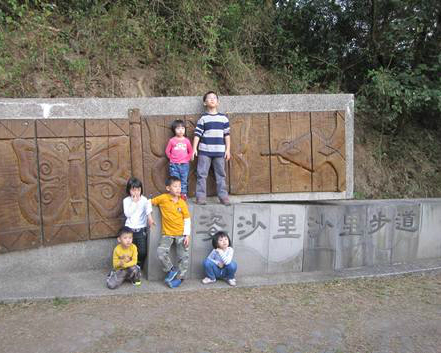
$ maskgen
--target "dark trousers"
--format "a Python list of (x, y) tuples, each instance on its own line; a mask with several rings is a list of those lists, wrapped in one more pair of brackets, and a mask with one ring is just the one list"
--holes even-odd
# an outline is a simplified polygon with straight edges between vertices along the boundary
[(133, 244), (135, 244), (137, 248), (138, 252), (138, 258), (137, 265), (142, 269), (143, 269), (145, 260), (146, 260), (147, 254), (147, 243), (149, 232), (149, 228), (147, 227), (135, 232), (133, 232)]

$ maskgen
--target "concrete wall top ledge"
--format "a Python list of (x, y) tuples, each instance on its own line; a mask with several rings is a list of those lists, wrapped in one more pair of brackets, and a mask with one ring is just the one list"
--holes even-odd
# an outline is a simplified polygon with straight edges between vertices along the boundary
[[(203, 112), (202, 96), (182, 97), (156, 97), (134, 98), (34, 98), (18, 99), (6, 98), (0, 99), (0, 119), (44, 119), (48, 118), (67, 119), (84, 119), (88, 118), (101, 119), (116, 119), (127, 118), (127, 111), (132, 108), (139, 108), (142, 115), (172, 115), (199, 114)], [(353, 113), (354, 94), (297, 94), (295, 95), (255, 95), (233, 96), (220, 96), (220, 111), (228, 113), (253, 113), (299, 111), (319, 111), (348, 110)]]

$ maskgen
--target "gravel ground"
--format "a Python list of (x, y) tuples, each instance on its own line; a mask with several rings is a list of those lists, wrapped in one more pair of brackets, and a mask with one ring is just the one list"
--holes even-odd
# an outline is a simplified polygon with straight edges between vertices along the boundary
[(333, 352), (412, 352), (441, 353), (441, 272), (384, 278), (341, 280), (330, 282), (272, 286), (256, 288), (238, 288), (204, 289), (188, 292), (172, 292), (99, 298), (86, 300), (57, 300), (42, 302), (0, 305), (0, 351), (5, 353), (38, 352), (80, 352), (84, 353), (123, 352)]

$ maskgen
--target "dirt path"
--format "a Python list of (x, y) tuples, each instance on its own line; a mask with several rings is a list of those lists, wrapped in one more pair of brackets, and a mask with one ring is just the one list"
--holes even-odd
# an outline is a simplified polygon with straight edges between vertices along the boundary
[(56, 300), (52, 302), (0, 305), (0, 351), (10, 353), (27, 352), (80, 352), (84, 353), (123, 352), (350, 352), (412, 352), (441, 353), (441, 273), (376, 279), (337, 281), (326, 283), (287, 285), (256, 288), (209, 289), (190, 292), (171, 292), (135, 296), (113, 297), (83, 301)]

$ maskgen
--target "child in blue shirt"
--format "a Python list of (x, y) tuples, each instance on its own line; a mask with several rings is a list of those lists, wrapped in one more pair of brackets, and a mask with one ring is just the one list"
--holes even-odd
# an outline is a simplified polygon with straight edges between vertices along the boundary
[(224, 279), (230, 286), (236, 286), (235, 274), (237, 270), (237, 265), (235, 261), (233, 261), (234, 250), (230, 245), (230, 239), (226, 232), (220, 231), (213, 236), (212, 243), (214, 249), (213, 249), (203, 263), (206, 276), (202, 281), (203, 284), (207, 284), (216, 282), (216, 279)]

